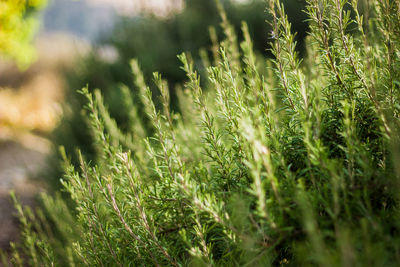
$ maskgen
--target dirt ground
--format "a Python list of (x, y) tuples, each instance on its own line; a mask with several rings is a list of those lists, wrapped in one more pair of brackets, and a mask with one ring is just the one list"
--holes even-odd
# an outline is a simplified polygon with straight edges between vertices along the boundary
[(46, 163), (46, 154), (25, 147), (17, 142), (11, 141), (0, 143), (0, 248), (4, 250), (8, 250), (10, 241), (18, 240), (19, 232), (18, 220), (15, 216), (15, 211), (8, 193), (13, 189), (23, 204), (33, 206), (35, 197), (38, 192), (44, 189), (43, 185), (31, 178), (37, 176)]

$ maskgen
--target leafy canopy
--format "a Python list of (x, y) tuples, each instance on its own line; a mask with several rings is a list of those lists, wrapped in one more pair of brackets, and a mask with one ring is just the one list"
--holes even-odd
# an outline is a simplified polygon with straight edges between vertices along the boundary
[(35, 16), (35, 13), (46, 5), (47, 0), (2, 0), (0, 3), (0, 55), (8, 59), (15, 60), (20, 68), (26, 68), (36, 57), (35, 51), (31, 44), (31, 41), (38, 27), (38, 21)]

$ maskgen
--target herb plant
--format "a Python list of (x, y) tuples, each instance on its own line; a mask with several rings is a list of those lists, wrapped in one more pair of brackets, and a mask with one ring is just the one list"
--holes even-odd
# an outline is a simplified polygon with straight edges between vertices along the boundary
[(65, 174), (62, 183), (74, 202), (74, 210), (70, 211), (60, 197), (41, 196), (44, 209), (35, 215), (24, 211), (16, 201), (23, 229), (24, 244), (13, 246), (13, 264), (22, 265), (23, 260), (34, 266), (66, 265), (73, 266), (264, 266), (274, 265), (301, 266), (398, 266), (400, 262), (399, 178), (400, 172), (399, 114), (400, 106), (400, 2), (396, 0), (308, 0), (306, 12), (309, 18), (310, 31), (306, 41), (308, 49), (305, 58), (299, 58), (294, 35), (283, 6), (278, 0), (270, 0), (266, 3), (272, 29), (270, 36), (273, 60), (255, 56), (248, 28), (243, 22), (243, 42), (239, 40), (223, 9), (219, 6), (226, 39), (214, 48), (211, 59), (203, 58), (207, 67), (207, 83), (202, 83), (190, 57), (184, 54), (178, 55), (188, 79), (183, 90), (178, 91), (180, 113), (171, 112), (169, 89), (159, 73), (154, 73), (154, 81), (160, 92), (162, 106), (156, 106), (136, 59), (130, 63), (142, 106), (151, 124), (144, 127), (132, 102), (129, 90), (125, 90), (125, 103), (120, 107), (126, 109), (131, 127), (128, 131), (121, 131), (109, 114), (99, 92), (90, 93), (86, 87), (80, 92), (87, 97), (86, 111), (99, 156), (95, 162), (88, 162), (80, 155), (80, 166), (72, 166), (65, 155)]

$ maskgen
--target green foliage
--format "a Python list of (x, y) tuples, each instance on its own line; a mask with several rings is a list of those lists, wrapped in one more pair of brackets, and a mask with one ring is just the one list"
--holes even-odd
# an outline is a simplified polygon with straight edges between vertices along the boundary
[[(184, 51), (190, 54), (201, 74), (206, 74), (205, 68), (208, 63), (202, 64), (202, 59), (213, 54), (218, 58), (218, 40), (223, 39), (223, 33), (219, 27), (220, 20), (214, 0), (185, 0), (185, 7), (182, 11), (167, 18), (160, 18), (144, 15), (131, 18), (120, 18), (116, 24), (114, 30), (100, 40), (99, 46), (114, 47), (119, 57), (114, 61), (110, 62), (105, 60), (95, 51), (86, 57), (68, 73), (68, 89), (67, 96), (69, 108), (65, 112), (66, 116), (54, 135), (56, 144), (64, 146), (68, 154), (73, 154), (76, 145), (80, 147), (83, 154), (89, 159), (95, 159), (96, 153), (92, 145), (93, 141), (90, 137), (89, 130), (79, 111), (83, 108), (86, 102), (82, 96), (76, 94), (76, 89), (89, 85), (89, 89), (99, 88), (110, 113), (120, 128), (124, 131), (130, 128), (127, 112), (120, 107), (125, 98), (121, 90), (121, 83), (129, 88), (133, 95), (133, 101), (138, 107), (138, 114), (143, 123), (147, 126), (147, 118), (142, 110), (129, 66), (130, 59), (137, 58), (140, 63), (146, 81), (149, 85), (155, 96), (159, 94), (152, 80), (152, 72), (158, 70), (168, 82), (171, 96), (171, 110), (179, 111), (178, 92), (175, 87), (183, 83), (185, 79), (185, 73), (179, 69), (180, 63), (176, 55)], [(269, 26), (265, 21), (268, 17), (265, 12), (265, 4), (260, 0), (255, 0), (240, 4), (228, 0), (224, 0), (223, 3), (229, 18), (236, 30), (240, 30), (242, 19), (248, 23), (257, 56), (270, 55), (267, 49)], [(299, 32), (299, 40), (301, 45), (306, 31), (305, 14), (300, 10), (305, 6), (302, 1), (288, 0), (290, 8), (288, 12), (294, 24), (294, 29)], [(155, 97), (156, 106), (160, 105), (158, 97)], [(208, 79), (203, 79), (204, 86)], [(78, 162), (74, 157), (73, 161)], [(239, 36), (239, 40), (244, 38)], [(49, 180), (54, 179), (54, 175)], [(212, 38), (207, 37), (211, 34)]]
[(45, 0), (2, 0), (0, 4), (0, 55), (10, 59), (15, 60), (20, 68), (26, 68), (34, 59), (36, 55), (34, 49), (30, 43), (38, 26), (38, 22), (34, 15), (39, 9), (43, 8), (47, 1)]
[[(307, 11), (310, 21), (307, 57), (301, 60), (295, 49), (294, 37), (282, 4), (278, 1), (268, 1), (268, 11), (272, 19), (271, 51), (275, 59), (267, 59), (268, 70), (264, 76), (259, 68), (265, 65), (255, 56), (247, 25), (242, 26), (244, 41), (240, 43), (221, 6), (222, 27), (226, 37), (221, 43), (216, 63), (207, 68), (208, 89), (203, 90), (199, 75), (185, 53), (179, 56), (187, 79), (183, 91), (178, 91), (180, 113), (171, 111), (168, 85), (157, 72), (153, 76), (160, 95), (161, 106), (157, 108), (136, 59), (131, 61), (131, 67), (142, 107), (149, 120), (148, 131), (140, 123), (135, 107), (128, 99), (130, 130), (124, 134), (110, 116), (98, 91), (91, 93), (85, 87), (81, 92), (87, 99), (86, 109), (99, 158), (90, 164), (79, 152), (79, 166), (74, 167), (65, 157), (65, 173), (63, 184), (75, 204), (76, 229), (56, 223), (64, 216), (57, 209), (47, 205), (46, 212), (52, 215), (50, 220), (65, 237), (64, 247), (68, 253), (68, 260), (58, 263), (62, 255), (52, 239), (36, 233), (20, 211), (24, 229), (23, 257), (14, 252), (14, 261), (28, 259), (34, 265), (45, 261), (55, 264), (102, 266), (259, 266), (279, 265), (298, 266), (396, 266), (400, 265), (399, 184), (400, 173), (399, 104), (400, 68), (399, 1), (308, 0)], [(126, 89), (125, 97), (132, 99)]]

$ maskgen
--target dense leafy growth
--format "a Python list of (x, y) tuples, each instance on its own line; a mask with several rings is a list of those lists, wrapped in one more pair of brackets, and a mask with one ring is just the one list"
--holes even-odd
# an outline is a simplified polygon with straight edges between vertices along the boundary
[(61, 199), (43, 196), (44, 214), (39, 212), (36, 220), (31, 221), (32, 212), (25, 213), (18, 204), (25, 242), (19, 251), (16, 246), (13, 259), (17, 266), (25, 258), (31, 265), (146, 266), (229, 266), (308, 265), (331, 266), (396, 266), (400, 264), (399, 186), (400, 36), (400, 1), (309, 0), (306, 11), (310, 20), (310, 34), (307, 40), (307, 56), (301, 61), (295, 49), (294, 36), (280, 1), (270, 0), (267, 9), (272, 18), (271, 47), (274, 59), (263, 59), (255, 56), (246, 23), (242, 27), (244, 41), (238, 44), (237, 37), (223, 10), (220, 10), (225, 38), (207, 67), (207, 90), (203, 90), (200, 78), (191, 61), (184, 53), (179, 56), (188, 79), (183, 90), (178, 91), (180, 113), (171, 112), (168, 85), (157, 72), (153, 75), (163, 104), (157, 108), (136, 59), (131, 61), (131, 67), (143, 110), (147, 114), (149, 125), (143, 126), (129, 91), (125, 89), (125, 102), (120, 105), (128, 111), (130, 129), (122, 132), (110, 116), (98, 91), (93, 94), (86, 89), (81, 90), (88, 100), (86, 108), (99, 157), (93, 162), (88, 162), (80, 155), (80, 167), (75, 167), (65, 158), (65, 175), (63, 183), (77, 207), (71, 215)]
[[(73, 154), (77, 145), (88, 160), (93, 158), (96, 153), (89, 130), (79, 111), (86, 105), (86, 99), (76, 93), (76, 89), (89, 85), (89, 90), (99, 88), (109, 112), (122, 130), (130, 128), (126, 110), (121, 108), (121, 103), (125, 96), (121, 89), (121, 84), (127, 86), (133, 94), (133, 102), (140, 107), (138, 91), (133, 84), (133, 78), (128, 64), (132, 58), (136, 58), (140, 63), (145, 79), (155, 96), (159, 94), (152, 81), (152, 73), (156, 70), (161, 73), (168, 82), (171, 96), (171, 109), (177, 112), (179, 108), (175, 87), (183, 84), (185, 80), (185, 73), (180, 70), (180, 62), (176, 56), (184, 51), (190, 55), (201, 75), (205, 74), (205, 68), (201, 62), (201, 58), (208, 55), (212, 55), (211, 47), (218, 48), (218, 40), (224, 39), (222, 30), (218, 27), (220, 19), (214, 0), (184, 0), (185, 8), (181, 11), (166, 17), (156, 17), (144, 14), (134, 17), (123, 17), (118, 19), (114, 28), (109, 35), (103, 36), (98, 43), (99, 47), (83, 59), (67, 72), (67, 100), (68, 104), (63, 121), (54, 134), (54, 142), (65, 147), (68, 154)], [(270, 17), (265, 12), (265, 3), (261, 0), (246, 1), (242, 3), (230, 0), (223, 0), (222, 3), (231, 22), (238, 32), (241, 27), (241, 21), (246, 21), (253, 40), (255, 55), (272, 55), (268, 50), (268, 33), (272, 28), (264, 21)], [(284, 0), (289, 4), (288, 17), (293, 23), (293, 29), (298, 32), (299, 50), (302, 50), (302, 41), (306, 33), (307, 26), (305, 13), (301, 11), (305, 6), (304, 1)], [(104, 47), (113, 47), (118, 56), (112, 60), (105, 60), (98, 51), (102, 51)], [(146, 122), (146, 114), (139, 108), (138, 116)], [(57, 175), (52, 174), (48, 180), (53, 181)], [(158, 97), (154, 98), (157, 107), (159, 104)], [(243, 39), (242, 34), (238, 35), (239, 40)], [(203, 79), (202, 83), (207, 83), (207, 79)], [(74, 156), (73, 162), (78, 162)]]

